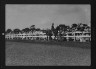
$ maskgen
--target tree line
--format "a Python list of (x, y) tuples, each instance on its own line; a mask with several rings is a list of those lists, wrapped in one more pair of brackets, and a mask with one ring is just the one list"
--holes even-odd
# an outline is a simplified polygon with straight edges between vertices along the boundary
[(46, 33), (48, 39), (48, 35), (50, 40), (53, 38), (50, 36), (54, 35), (55, 37), (56, 38), (59, 34), (59, 38), (60, 37), (66, 33), (67, 32), (77, 31), (81, 31), (81, 32), (85, 30), (85, 29), (89, 29), (90, 27), (86, 24), (78, 23), (80, 24), (73, 23), (71, 26), (71, 27), (64, 24), (60, 24), (60, 25), (54, 28), (54, 23), (52, 23), (51, 29), (43, 30), (39, 29), (41, 28), (36, 28), (35, 25), (33, 25), (28, 28), (28, 27), (21, 30), (17, 28), (13, 30), (9, 29), (8, 28), (5, 32), (6, 34), (9, 33), (16, 33), (14, 34), (23, 33), (27, 33), (32, 32), (33, 33), (35, 31), (44, 31), (42, 32)]

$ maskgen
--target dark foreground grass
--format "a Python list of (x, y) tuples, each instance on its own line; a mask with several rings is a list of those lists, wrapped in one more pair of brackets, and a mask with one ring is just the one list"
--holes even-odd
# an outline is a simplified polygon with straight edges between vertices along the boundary
[(80, 42), (68, 41), (64, 41), (60, 42), (56, 41), (45, 41), (41, 40), (43, 41), (37, 40), (8, 40), (6, 41), (17, 42), (28, 43), (32, 43), (36, 44), (34, 43), (39, 44), (51, 45), (55, 45), (53, 46), (57, 45), (61, 46), (74, 47), (79, 48), (90, 49), (91, 47), (91, 42)]
[[(24, 41), (26, 42), (22, 41), (24, 42), (10, 41), (6, 41), (6, 65), (9, 66), (90, 66), (91, 64), (91, 53), (90, 49), (71, 47), (64, 46), (67, 45), (68, 45), (68, 42), (67, 44), (60, 46), (62, 45), (58, 45), (58, 43), (56, 44), (53, 43), (53, 44), (50, 43), (42, 44), (35, 42), (37, 43), (28, 42)], [(73, 44), (69, 44), (70, 46), (71, 45)]]

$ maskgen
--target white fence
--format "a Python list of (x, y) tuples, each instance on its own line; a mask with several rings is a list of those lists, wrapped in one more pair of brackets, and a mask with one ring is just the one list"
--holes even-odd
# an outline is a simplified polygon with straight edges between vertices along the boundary
[[(80, 32), (72, 32), (74, 33), (71, 32), (72, 35), (67, 35), (70, 33), (68, 32), (66, 36), (61, 36), (63, 37), (61, 38), (65, 37), (67, 40), (68, 42), (70, 37), (71, 38), (75, 41), (78, 40), (81, 42), (86, 42), (86, 40), (92, 41), (91, 40), (91, 33), (87, 32), (82, 32), (84, 33)], [(32, 39), (31, 40), (38, 38), (39, 39), (45, 39), (43, 40), (47, 39), (47, 35), (44, 35), (44, 34), (36, 36), (37, 35), (33, 36), (32, 34), (8, 34), (4, 36), (6, 37), (4, 38), (8, 39), (12, 39), (16, 38), (19, 39), (17, 38), (26, 39), (24, 38), (28, 39)], [(55, 36), (52, 36), (52, 38), (53, 40)], [(80, 34), (81, 35), (76, 35), (76, 34)], [(86, 34), (88, 35), (83, 35)]]

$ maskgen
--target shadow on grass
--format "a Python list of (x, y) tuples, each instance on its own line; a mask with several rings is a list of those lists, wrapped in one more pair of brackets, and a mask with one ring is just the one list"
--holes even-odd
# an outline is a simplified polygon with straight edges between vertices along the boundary
[(62, 46), (67, 47), (73, 47), (86, 49), (90, 49), (91, 47), (91, 42), (81, 42), (67, 41), (61, 41), (63, 42), (54, 41), (50, 40), (52, 41), (48, 41), (40, 40), (42, 41), (38, 40), (5, 40), (11, 42), (16, 42), (29, 43), (37, 44), (41, 44), (52, 45), (50, 46), (54, 45), (58, 46), (56, 45), (60, 46), (64, 47)]

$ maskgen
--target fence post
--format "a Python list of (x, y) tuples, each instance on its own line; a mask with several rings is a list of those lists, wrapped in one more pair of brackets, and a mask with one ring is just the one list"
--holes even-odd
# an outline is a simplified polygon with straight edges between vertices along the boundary
[(76, 41), (75, 34), (75, 32), (73, 33), (74, 37), (74, 41)]

